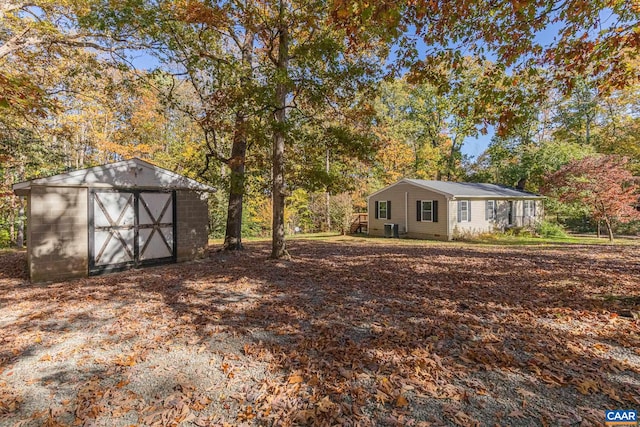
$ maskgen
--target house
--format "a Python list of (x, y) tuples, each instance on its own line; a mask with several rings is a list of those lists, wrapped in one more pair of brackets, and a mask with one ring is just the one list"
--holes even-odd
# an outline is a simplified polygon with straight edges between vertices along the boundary
[(33, 282), (61, 280), (135, 267), (190, 260), (202, 254), (208, 243), (208, 193), (216, 189), (138, 159), (128, 160), (18, 183), (13, 186), (14, 194), (27, 198), (27, 259), (29, 275)]
[(368, 196), (368, 235), (394, 237), (404, 236), (412, 238), (451, 240), (458, 237), (475, 235), (480, 233), (513, 227), (531, 226), (543, 218), (543, 196), (499, 185), (482, 183), (465, 183), (411, 179), (403, 179)]

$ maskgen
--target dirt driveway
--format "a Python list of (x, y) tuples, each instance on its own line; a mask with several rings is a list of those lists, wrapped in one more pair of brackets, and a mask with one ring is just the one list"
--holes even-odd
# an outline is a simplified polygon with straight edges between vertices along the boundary
[(640, 408), (640, 320), (634, 317), (640, 309), (640, 246), (500, 247), (441, 243), (407, 244), (371, 239), (354, 239), (346, 241), (290, 241), (291, 261), (268, 260), (268, 243), (250, 243), (242, 254), (210, 252), (203, 261), (131, 271), (94, 278), (40, 285), (29, 284), (24, 275), (24, 253), (0, 253), (0, 425), (92, 425), (115, 426), (142, 425), (432, 425), (602, 425), (605, 409)]

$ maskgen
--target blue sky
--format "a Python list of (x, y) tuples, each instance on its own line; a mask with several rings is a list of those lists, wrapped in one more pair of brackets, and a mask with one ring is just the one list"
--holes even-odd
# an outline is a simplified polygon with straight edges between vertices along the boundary
[(479, 134), (477, 138), (472, 137), (465, 139), (464, 143), (461, 149), (462, 154), (470, 156), (476, 158), (485, 151), (494, 135), (494, 128), (490, 126), (486, 135)]

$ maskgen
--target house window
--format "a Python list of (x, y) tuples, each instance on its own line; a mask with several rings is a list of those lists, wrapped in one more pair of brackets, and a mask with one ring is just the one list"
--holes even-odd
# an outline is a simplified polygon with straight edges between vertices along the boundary
[(378, 215), (377, 214), (377, 218), (384, 219), (390, 219), (391, 216), (389, 211), (391, 210), (390, 207), (391, 203), (387, 200), (381, 200), (377, 202), (376, 203), (377, 207), (376, 211)]
[(466, 222), (471, 221), (470, 202), (471, 201), (465, 200), (462, 200), (458, 201), (458, 222)]
[(438, 200), (417, 200), (416, 208), (417, 216), (416, 218), (418, 222), (438, 222)]
[(421, 202), (422, 216), (421, 214), (422, 221), (433, 221), (433, 201), (428, 200), (430, 201), (421, 201)]
[(485, 219), (488, 220), (495, 220), (497, 217), (497, 204), (495, 200), (487, 200), (486, 203), (486, 212)]
[(535, 215), (535, 201), (533, 200), (524, 200), (524, 209), (523, 213), (525, 217), (534, 217)]

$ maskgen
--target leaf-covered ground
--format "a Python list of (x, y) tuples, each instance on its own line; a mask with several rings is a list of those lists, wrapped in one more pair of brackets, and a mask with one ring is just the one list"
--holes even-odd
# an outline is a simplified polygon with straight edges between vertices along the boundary
[(211, 251), (203, 261), (119, 273), (100, 277), (49, 284), (30, 284), (25, 278), (23, 253), (0, 253), (0, 425), (200, 425), (431, 425), (602, 425), (605, 409), (640, 408), (640, 246), (495, 247), (452, 244), (410, 244), (372, 239), (355, 239), (341, 242), (291, 241), (289, 262), (268, 260), (269, 244), (252, 242), (241, 255)]

